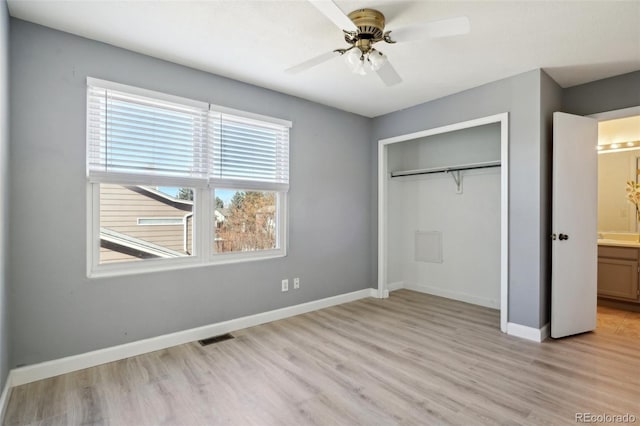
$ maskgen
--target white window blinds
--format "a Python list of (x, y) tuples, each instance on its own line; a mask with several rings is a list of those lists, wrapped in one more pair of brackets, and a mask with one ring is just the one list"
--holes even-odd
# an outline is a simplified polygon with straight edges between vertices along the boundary
[(199, 108), (138, 96), (98, 87), (88, 87), (88, 172), (104, 172), (163, 176), (185, 178), (207, 179), (209, 162), (208, 155), (207, 111)]
[(221, 185), (241, 188), (246, 181), (261, 182), (264, 189), (286, 189), (289, 182), (289, 163), (288, 159), (289, 145), (289, 128), (284, 126), (212, 111), (211, 116), (211, 128), (215, 142), (212, 156), (213, 160), (211, 177), (213, 181)]
[(88, 82), (87, 117), (87, 168), (89, 177), (98, 180), (133, 180), (137, 182), (161, 182), (170, 180), (211, 183), (216, 186), (244, 189), (288, 190), (289, 177), (289, 125), (280, 124), (281, 120), (275, 119), (263, 121), (248, 113), (246, 117), (238, 114), (209, 110), (210, 105), (165, 95), (125, 86), (90, 78)]

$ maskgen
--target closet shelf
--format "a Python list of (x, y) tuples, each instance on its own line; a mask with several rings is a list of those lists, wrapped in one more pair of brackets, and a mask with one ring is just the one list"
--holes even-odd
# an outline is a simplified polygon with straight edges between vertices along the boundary
[(501, 161), (490, 161), (488, 162), (484, 162), (474, 163), (462, 165), (443, 167), (419, 169), (412, 170), (394, 171), (389, 175), (393, 178), (397, 177), (417, 175), (437, 173), (445, 173), (466, 170), (479, 169), (497, 167), (501, 166)]

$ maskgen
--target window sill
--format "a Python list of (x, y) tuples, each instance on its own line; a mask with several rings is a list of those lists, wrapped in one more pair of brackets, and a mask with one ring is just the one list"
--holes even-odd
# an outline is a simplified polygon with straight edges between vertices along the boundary
[(90, 271), (87, 276), (90, 279), (95, 279), (153, 273), (194, 268), (212, 266), (217, 266), (275, 259), (286, 257), (284, 250), (274, 250), (269, 252), (259, 253), (251, 253), (241, 254), (233, 253), (221, 255), (217, 255), (206, 261), (202, 261), (202, 259), (189, 259), (172, 261), (162, 260), (146, 260), (144, 264), (118, 264), (102, 266)]

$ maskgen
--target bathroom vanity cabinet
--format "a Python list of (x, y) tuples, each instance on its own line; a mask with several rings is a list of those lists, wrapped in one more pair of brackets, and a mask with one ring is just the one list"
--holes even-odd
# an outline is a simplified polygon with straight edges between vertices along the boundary
[(613, 299), (640, 303), (639, 277), (640, 273), (639, 265), (640, 255), (640, 247), (636, 242), (636, 247), (598, 245), (598, 296)]

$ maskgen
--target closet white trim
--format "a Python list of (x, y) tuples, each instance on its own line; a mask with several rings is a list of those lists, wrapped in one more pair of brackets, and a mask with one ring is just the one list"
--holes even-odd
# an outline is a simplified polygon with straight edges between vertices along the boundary
[(508, 209), (508, 147), (509, 141), (508, 114), (507, 112), (494, 115), (403, 135), (378, 140), (378, 290), (378, 297), (383, 298), (388, 293), (387, 278), (387, 254), (386, 250), (387, 240), (387, 184), (389, 173), (387, 165), (387, 153), (389, 145), (400, 142), (495, 123), (500, 123), (501, 157), (501, 220), (500, 230), (501, 234), (500, 309), (500, 327), (502, 332), (507, 332), (508, 310), (508, 226), (509, 222)]

